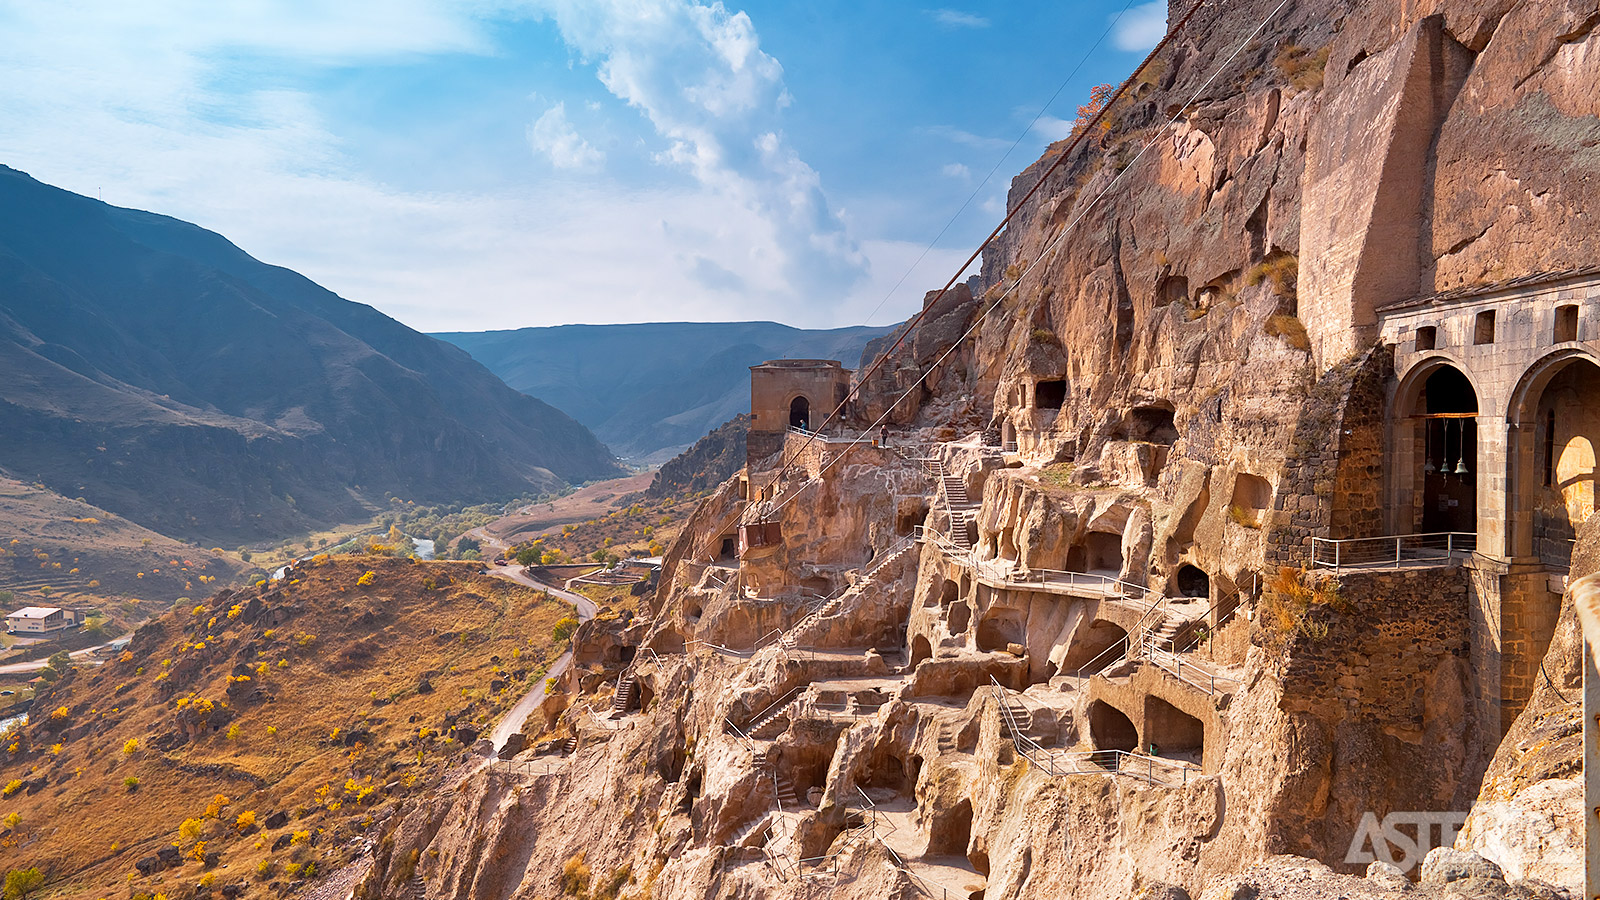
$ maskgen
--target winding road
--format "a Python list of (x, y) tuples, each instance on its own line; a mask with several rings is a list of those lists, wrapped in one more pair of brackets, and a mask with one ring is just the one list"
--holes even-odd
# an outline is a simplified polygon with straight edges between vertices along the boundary
[[(528, 717), (541, 703), (545, 695), (546, 679), (562, 676), (573, 662), (570, 648), (556, 660), (542, 678), (513, 706), (498, 721), (489, 735), (497, 755), (511, 734), (519, 732)], [(538, 581), (527, 575), (522, 566), (513, 564), (504, 566), (490, 566), (486, 568), (490, 574), (533, 589), (546, 591), (574, 606), (580, 621), (588, 621), (598, 613), (598, 606), (587, 597)], [(495, 553), (507, 546), (476, 528), (471, 534), (490, 545), (498, 545)]]

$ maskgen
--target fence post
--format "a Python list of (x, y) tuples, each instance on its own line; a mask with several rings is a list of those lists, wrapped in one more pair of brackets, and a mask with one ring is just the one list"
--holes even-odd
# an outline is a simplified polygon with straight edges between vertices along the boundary
[(1401, 549), (1403, 538), (1397, 536), (1396, 541), (1395, 565), (1397, 569), (1400, 567), (1401, 561)]
[(1340, 561), (1342, 546), (1339, 542), (1334, 542), (1335, 552), (1335, 562), (1334, 567), (1337, 572), (1340, 568)]

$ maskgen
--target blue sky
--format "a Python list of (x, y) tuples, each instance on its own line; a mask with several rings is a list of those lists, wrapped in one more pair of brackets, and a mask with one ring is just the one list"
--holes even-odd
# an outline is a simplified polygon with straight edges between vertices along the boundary
[[(295, 268), (350, 299), (371, 304), (420, 330), (471, 330), (580, 322), (771, 319), (809, 328), (898, 321), (916, 309), (925, 290), (940, 287), (1001, 216), (1008, 179), (1059, 137), (1093, 84), (1122, 79), (1164, 31), (1165, 0), (948, 5), (822, 1), (708, 4), (694, 0), (254, 0), (248, 3), (0, 0), (0, 161), (70, 190), (187, 219), (222, 233), (262, 260)], [(915, 269), (913, 264), (969, 196), (974, 200)], [(1030, 130), (1029, 123), (1080, 62), (1082, 68)]]

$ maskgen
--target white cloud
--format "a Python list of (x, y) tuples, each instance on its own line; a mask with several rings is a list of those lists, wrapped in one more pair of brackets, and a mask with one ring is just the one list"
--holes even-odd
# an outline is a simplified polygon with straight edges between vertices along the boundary
[(1167, 28), (1167, 0), (1154, 0), (1131, 8), (1118, 20), (1113, 33), (1113, 43), (1120, 50), (1132, 52), (1145, 52), (1150, 50), (1165, 36)]
[(692, 174), (702, 188), (764, 222), (772, 239), (748, 258), (726, 268), (754, 287), (787, 288), (805, 297), (837, 296), (867, 274), (867, 259), (823, 194), (820, 178), (791, 148), (782, 135), (777, 114), (791, 102), (778, 61), (762, 50), (755, 27), (745, 12), (729, 13), (719, 1), (706, 6), (691, 0), (535, 0), (536, 6), (553, 20), (568, 44), (586, 62), (595, 64), (598, 78), (611, 93), (642, 113), (666, 144), (657, 159)]
[(941, 173), (947, 177), (965, 180), (969, 178), (971, 173), (969, 169), (966, 165), (959, 163), (949, 163), (942, 167)]
[(1047, 115), (1041, 115), (1032, 127), (1032, 132), (1049, 142), (1053, 142), (1065, 139), (1070, 136), (1073, 128), (1073, 122), (1063, 119)]
[(540, 116), (527, 130), (527, 138), (533, 149), (545, 155), (556, 168), (572, 170), (592, 169), (604, 161), (604, 154), (592, 146), (580, 136), (565, 115), (564, 103), (557, 103)]
[(935, 22), (947, 28), (968, 28), (977, 29), (989, 27), (991, 23), (989, 19), (973, 14), (946, 8), (927, 10), (923, 11), (933, 18)]
[(293, 267), (352, 300), (367, 302), (425, 331), (578, 321), (771, 318), (808, 326), (844, 325), (864, 311), (854, 304), (883, 278), (882, 244), (861, 245), (824, 195), (820, 178), (784, 138), (780, 112), (790, 101), (779, 62), (763, 51), (748, 16), (685, 0), (502, 0), (535, 3), (611, 92), (642, 114), (649, 138), (644, 149), (674, 169), (643, 188), (619, 183), (597, 171), (604, 154), (574, 130), (566, 113), (579, 110), (540, 85), (527, 143), (562, 167), (558, 176), (449, 192), (404, 185), (369, 172), (311, 84), (320, 66), (423, 64), (432, 55), (498, 53), (483, 4), (472, 0), (354, 0), (336, 5), (257, 2), (242, 6), (185, 0), (129, 6), (111, 1), (50, 5), (0, 0), (0, 71), (7, 83), (0, 95), (0, 161), (70, 190), (183, 218), (220, 232), (266, 262)]

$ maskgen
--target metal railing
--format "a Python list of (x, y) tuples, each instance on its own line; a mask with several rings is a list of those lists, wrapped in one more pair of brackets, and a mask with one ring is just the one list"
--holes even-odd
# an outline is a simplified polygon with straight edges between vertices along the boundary
[[(1142, 652), (1145, 659), (1182, 681), (1210, 695), (1215, 695), (1218, 691), (1216, 674), (1185, 659), (1172, 651), (1158, 648), (1152, 635), (1147, 637), (1146, 644)], [(1231, 679), (1224, 677), (1222, 681), (1231, 683)]]
[(1456, 554), (1466, 554), (1476, 549), (1476, 533), (1440, 532), (1350, 539), (1312, 538), (1311, 566), (1338, 569), (1346, 567), (1400, 567), (1409, 562), (1446, 562), (1452, 564), (1459, 558)]
[(559, 774), (565, 769), (565, 764), (559, 761), (547, 759), (534, 759), (530, 760), (493, 760), (486, 769), (491, 777), (532, 777)]
[(1048, 750), (1024, 734), (1010, 710), (1007, 690), (991, 675), (992, 693), (1010, 735), (1014, 750), (1034, 765), (1054, 777), (1081, 774), (1113, 776), (1124, 775), (1141, 779), (1158, 786), (1182, 786), (1202, 775), (1202, 770), (1190, 763), (1120, 750), (1104, 750), (1069, 752)]
[(757, 639), (753, 646), (747, 650), (742, 650), (728, 647), (703, 639), (695, 639), (685, 643), (685, 654), (692, 652), (691, 648), (698, 646), (725, 656), (747, 659), (774, 643), (783, 636), (783, 632), (779, 629), (773, 628)]
[[(747, 727), (752, 727), (760, 723), (771, 714), (780, 711), (784, 706), (798, 698), (810, 689), (810, 684), (795, 686), (762, 709), (747, 718)], [(725, 716), (724, 722), (749, 741), (748, 735), (734, 724), (730, 718)]]

